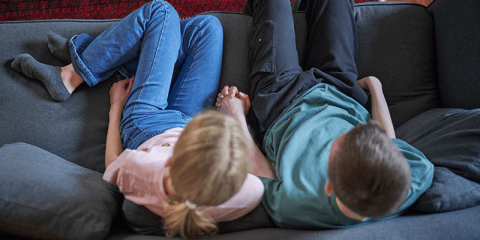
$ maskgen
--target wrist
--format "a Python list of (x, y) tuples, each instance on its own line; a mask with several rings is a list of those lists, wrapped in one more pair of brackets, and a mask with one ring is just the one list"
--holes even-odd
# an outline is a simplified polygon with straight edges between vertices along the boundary
[(121, 118), (123, 111), (123, 107), (117, 106), (116, 107), (112, 106), (110, 109), (109, 114), (109, 116), (111, 120), (116, 119), (121, 119)]
[(111, 104), (110, 108), (110, 112), (114, 111), (113, 112), (123, 111), (124, 105), (125, 104), (118, 103), (114, 103), (112, 104)]

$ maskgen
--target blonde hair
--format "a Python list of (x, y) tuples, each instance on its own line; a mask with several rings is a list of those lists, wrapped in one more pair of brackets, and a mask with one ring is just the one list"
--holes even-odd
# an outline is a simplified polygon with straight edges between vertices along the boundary
[(171, 161), (170, 176), (173, 187), (178, 196), (169, 196), (164, 202), (164, 229), (167, 237), (181, 236), (183, 238), (191, 238), (197, 236), (217, 234), (218, 228), (213, 219), (189, 204), (190, 208), (186, 205), (186, 200), (198, 206), (215, 206), (224, 203), (239, 191), (249, 171), (249, 156), (247, 140), (240, 124), (236, 119), (212, 110), (200, 114), (192, 119), (185, 127), (174, 148), (174, 152)]

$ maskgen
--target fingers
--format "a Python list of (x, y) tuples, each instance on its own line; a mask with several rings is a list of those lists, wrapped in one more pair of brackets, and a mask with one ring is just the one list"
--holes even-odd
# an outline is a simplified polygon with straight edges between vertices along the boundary
[(250, 110), (251, 105), (250, 98), (249, 100), (249, 95), (242, 92), (239, 93), (239, 98), (243, 100), (245, 103), (245, 109), (248, 113), (249, 108)]
[(235, 97), (239, 98), (243, 100), (242, 98), (247, 98), (248, 100), (248, 95), (244, 94), (245, 93), (240, 92), (236, 86), (232, 86), (230, 87), (227, 85), (222, 88), (222, 90), (217, 95), (215, 106), (219, 108), (221, 107), (221, 103), (224, 98), (228, 96), (232, 98)]
[[(219, 108), (221, 107), (221, 102), (224, 97), (225, 96), (221, 93), (218, 93), (216, 100), (215, 106)], [(223, 93), (223, 90), (222, 91)]]
[(235, 86), (231, 86), (233, 87), (230, 87), (229, 91), (229, 95), (232, 97), (236, 97), (238, 95), (239, 91), (237, 87)]
[(128, 83), (126, 91), (128, 93), (130, 93), (132, 89), (134, 80), (135, 77), (131, 77), (133, 78), (127, 79), (129, 80)]
[(239, 98), (243, 100), (249, 99), (249, 98), (248, 94), (241, 92), (239, 92), (238, 97)]
[(223, 94), (223, 96), (227, 96), (229, 92), (229, 86), (226, 86), (222, 89), (221, 94)]

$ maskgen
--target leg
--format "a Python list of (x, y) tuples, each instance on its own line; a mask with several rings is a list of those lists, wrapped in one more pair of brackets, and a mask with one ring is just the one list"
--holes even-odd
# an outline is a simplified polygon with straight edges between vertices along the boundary
[(177, 110), (190, 117), (192, 117), (201, 111), (205, 109), (213, 107), (217, 92), (219, 83), (222, 64), (223, 42), (223, 30), (218, 18), (211, 16), (203, 16), (199, 16), (181, 21), (182, 43), (180, 48), (179, 55), (176, 65), (182, 67), (179, 75), (176, 79), (168, 98), (168, 105), (167, 109), (172, 109)]
[(262, 131), (262, 127), (267, 129), (293, 98), (301, 91), (305, 90), (304, 87), (305, 82), (299, 76), (303, 71), (299, 65), (298, 54), (296, 49), (294, 25), (291, 4), (289, 0), (256, 0), (247, 2), (245, 8), (245, 13), (249, 14), (253, 16), (253, 24), (250, 53), (252, 61), (251, 84), (250, 96), (252, 99), (252, 109), (261, 126), (258, 130)]
[[(75, 36), (71, 39), (69, 45), (71, 53), (72, 63), (75, 70), (85, 81), (89, 86), (93, 86), (111, 76), (124, 64), (142, 55), (143, 61), (139, 61), (139, 69), (136, 76), (136, 83), (140, 81), (153, 76), (162, 78), (170, 74), (169, 71), (164, 71), (157, 69), (153, 69), (153, 67), (161, 68), (164, 65), (166, 70), (172, 68), (176, 59), (178, 48), (178, 41), (168, 36), (171, 41), (164, 40), (166, 35), (174, 35), (179, 38), (178, 15), (171, 5), (166, 2), (158, 0), (146, 4), (133, 12), (119, 22), (108, 29), (94, 39), (86, 34)], [(165, 64), (156, 64), (154, 63), (156, 57), (161, 58)]]
[(306, 51), (305, 69), (309, 70), (312, 78), (316, 79), (316, 83), (325, 82), (334, 85), (349, 96), (355, 99), (364, 106), (369, 99), (363, 90), (355, 83), (358, 77), (356, 65), (357, 49), (357, 32), (353, 9), (353, 4), (351, 0), (302, 0), (300, 8), (306, 5), (306, 13), (308, 32)]
[[(165, 1), (155, 0), (151, 4), (147, 4), (120, 22), (113, 26), (92, 41), (90, 45), (82, 52), (83, 44), (75, 44), (75, 38), (71, 42), (70, 47), (73, 62), (78, 61), (77, 67), (81, 69), (78, 73), (88, 79), (87, 83), (93, 84), (110, 76), (126, 64), (138, 62), (135, 72), (135, 80), (130, 94), (126, 101), (122, 119), (121, 130), (124, 147), (134, 149), (146, 140), (170, 128), (183, 126), (188, 119), (176, 112), (166, 110), (169, 90), (171, 85), (173, 71), (178, 54), (181, 40), (179, 17), (174, 8)], [(99, 45), (104, 46), (111, 45), (105, 50), (90, 47)], [(134, 29), (126, 31), (124, 24), (128, 27), (133, 25)], [(105, 61), (104, 65), (97, 63)], [(76, 60), (80, 56), (80, 61)]]
[[(223, 31), (220, 22), (215, 17), (209, 16), (198, 16), (194, 18), (183, 20), (181, 23), (181, 33), (182, 39), (177, 41), (181, 44), (179, 52), (177, 50), (178, 57), (175, 67), (182, 68), (168, 96), (168, 106), (165, 108), (151, 107), (156, 103), (150, 105), (144, 104), (128, 104), (124, 112), (122, 123), (122, 139), (126, 148), (135, 149), (143, 142), (156, 135), (160, 134), (169, 129), (177, 127), (184, 127), (187, 122), (195, 115), (205, 108), (213, 107), (213, 102), (217, 92), (220, 77), (223, 45)], [(150, 91), (150, 86), (144, 88), (144, 91)]]
[[(83, 34), (73, 37), (68, 43), (74, 71), (66, 73), (74, 73), (76, 77), (86, 82), (89, 86), (93, 86), (108, 78), (124, 64), (131, 62), (139, 56), (140, 52), (144, 52), (143, 57), (142, 69), (136, 77), (137, 81), (132, 92), (142, 92), (135, 87), (142, 87), (141, 82), (149, 77), (153, 77), (161, 79), (169, 79), (159, 87), (164, 90), (157, 95), (164, 96), (163, 101), (156, 102), (165, 107), (167, 103), (168, 90), (170, 86), (171, 73), (177, 56), (179, 46), (179, 31), (178, 15), (171, 5), (161, 0), (154, 0), (133, 12), (116, 24), (105, 31), (96, 38)], [(38, 79), (44, 82), (52, 96), (57, 100), (62, 101), (69, 97), (78, 84), (72, 89), (65, 90), (64, 70), (69, 70), (70, 66), (66, 68), (53, 67), (39, 63), (30, 57), (21, 55), (12, 62), (12, 66), (15, 70), (24, 72), (27, 76)], [(64, 48), (63, 41), (58, 35), (53, 38), (49, 35), (49, 47), (55, 55)], [(161, 36), (174, 34), (178, 39), (166, 38), (173, 40), (157, 44)], [(161, 57), (164, 64), (153, 64), (155, 57)], [(166, 25), (166, 21), (173, 23)], [(152, 66), (158, 67), (154, 70)], [(161, 44), (162, 48), (157, 49)]]

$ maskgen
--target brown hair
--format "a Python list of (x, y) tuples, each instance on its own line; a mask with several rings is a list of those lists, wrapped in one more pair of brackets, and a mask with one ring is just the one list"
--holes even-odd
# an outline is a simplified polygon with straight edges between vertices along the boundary
[(388, 216), (396, 212), (405, 200), (410, 187), (411, 177), (410, 167), (403, 154), (392, 141), (377, 124), (370, 122), (364, 125), (358, 125), (352, 130), (346, 134), (344, 140), (340, 144), (337, 152), (331, 154), (328, 166), (328, 176), (334, 191), (340, 201), (351, 210), (363, 217), (380, 218)]
[(184, 238), (191, 238), (196, 236), (216, 234), (218, 229), (213, 219), (195, 208), (191, 209), (186, 205), (186, 200), (199, 206), (214, 206), (222, 204), (232, 197), (240, 188), (243, 184), (249, 171), (249, 155), (247, 141), (239, 122), (233, 118), (213, 110), (202, 113), (195, 117), (186, 125), (175, 146), (170, 171), (170, 176), (174, 189), (178, 196), (174, 197), (170, 196), (166, 199), (164, 206), (164, 229), (167, 237), (180, 236)]

